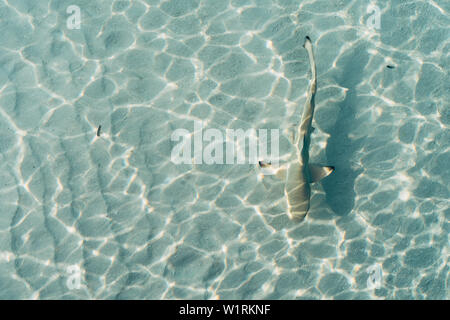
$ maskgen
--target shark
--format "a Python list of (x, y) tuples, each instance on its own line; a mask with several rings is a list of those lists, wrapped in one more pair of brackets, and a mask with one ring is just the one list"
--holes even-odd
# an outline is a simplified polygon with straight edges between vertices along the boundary
[[(289, 159), (286, 163), (275, 170), (275, 176), (280, 179), (284, 180), (284, 192), (287, 203), (287, 209), (289, 217), (296, 220), (304, 218), (310, 209), (311, 184), (319, 181), (331, 174), (336, 169), (332, 166), (326, 166), (310, 163), (310, 158), (309, 153), (311, 141), (311, 134), (314, 130), (312, 123), (315, 106), (315, 99), (317, 88), (317, 75), (312, 43), (310, 37), (306, 36), (303, 46), (307, 51), (309, 59), (311, 71), (311, 80), (308, 94), (302, 117), (295, 134), (295, 138), (293, 139), (294, 151)], [(260, 167), (270, 168), (272, 164), (261, 161), (259, 163)]]

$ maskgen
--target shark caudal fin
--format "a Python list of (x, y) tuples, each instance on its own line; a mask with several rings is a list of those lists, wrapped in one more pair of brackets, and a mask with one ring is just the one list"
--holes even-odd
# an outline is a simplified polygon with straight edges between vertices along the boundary
[(317, 182), (326, 177), (333, 172), (335, 168), (331, 166), (323, 166), (315, 164), (311, 164), (309, 165), (310, 175), (310, 183), (314, 183)]

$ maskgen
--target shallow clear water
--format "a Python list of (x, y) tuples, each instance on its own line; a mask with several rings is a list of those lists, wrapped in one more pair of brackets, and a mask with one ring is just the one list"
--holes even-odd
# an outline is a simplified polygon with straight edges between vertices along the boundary
[[(373, 1), (227, 0), (55, 1), (0, 0), (0, 299), (193, 299), (448, 299), (449, 273), (450, 90), (449, 1)], [(204, 128), (280, 128), (280, 154), (290, 153), (289, 129), (299, 123), (311, 76), (306, 50), (302, 47), (306, 34), (312, 38), (317, 65), (318, 87), (311, 158), (336, 167), (333, 174), (312, 187), (311, 210), (302, 222), (291, 221), (286, 214), (282, 184), (273, 177), (262, 178), (255, 164), (177, 165), (171, 161), (173, 131), (180, 128), (193, 132), (194, 122), (203, 121)], [(368, 10), (371, 3), (381, 10)]]

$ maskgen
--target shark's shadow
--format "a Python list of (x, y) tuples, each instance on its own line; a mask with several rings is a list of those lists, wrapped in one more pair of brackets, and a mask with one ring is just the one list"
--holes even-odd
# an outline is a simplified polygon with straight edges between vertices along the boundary
[(355, 193), (354, 188), (356, 177), (363, 171), (360, 169), (353, 170), (351, 164), (353, 155), (361, 148), (363, 141), (350, 139), (349, 134), (358, 121), (355, 116), (359, 104), (356, 87), (362, 80), (363, 71), (369, 59), (369, 56), (366, 49), (366, 45), (362, 44), (354, 48), (352, 52), (342, 57), (338, 63), (342, 72), (336, 77), (336, 81), (339, 85), (348, 89), (346, 98), (336, 106), (340, 109), (334, 126), (329, 129), (330, 136), (327, 142), (326, 152), (328, 164), (335, 166), (335, 172), (323, 181), (322, 185), (326, 194), (326, 200), (331, 209), (339, 216), (343, 216), (347, 215), (352, 211), (355, 201)]

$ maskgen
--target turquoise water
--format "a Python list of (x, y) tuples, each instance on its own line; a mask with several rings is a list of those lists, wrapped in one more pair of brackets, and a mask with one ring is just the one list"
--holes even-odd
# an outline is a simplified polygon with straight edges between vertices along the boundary
[[(449, 276), (450, 86), (450, 3), (445, 0), (424, 1), (220, 0), (94, 0), (0, 0), (0, 299), (449, 299)], [(290, 153), (289, 128), (299, 123), (310, 80), (308, 57), (303, 45), (306, 34), (312, 38), (317, 65), (318, 87), (311, 157), (337, 168), (331, 176), (312, 186), (311, 210), (302, 222), (291, 221), (286, 214), (282, 185), (273, 177), (262, 177), (254, 164), (174, 164), (171, 160), (173, 130), (181, 128), (193, 131), (195, 121), (203, 121), (204, 128), (280, 128), (281, 155)], [(379, 6), (379, 26), (376, 11), (367, 10), (370, 4)], [(369, 285), (377, 269), (376, 287)]]

